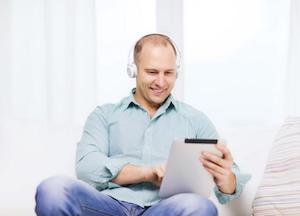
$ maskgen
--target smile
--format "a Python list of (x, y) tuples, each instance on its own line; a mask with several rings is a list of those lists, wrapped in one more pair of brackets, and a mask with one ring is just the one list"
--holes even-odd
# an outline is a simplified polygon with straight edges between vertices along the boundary
[(156, 89), (150, 88), (152, 92), (156, 95), (159, 95), (163, 93), (165, 91), (162, 89)]

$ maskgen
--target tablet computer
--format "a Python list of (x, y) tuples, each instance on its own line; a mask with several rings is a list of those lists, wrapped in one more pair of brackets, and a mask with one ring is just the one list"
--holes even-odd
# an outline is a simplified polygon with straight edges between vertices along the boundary
[(167, 198), (173, 195), (181, 193), (195, 193), (205, 197), (209, 197), (212, 191), (215, 184), (212, 175), (206, 171), (199, 159), (201, 152), (204, 151), (210, 152), (221, 157), (223, 156), (221, 152), (214, 146), (222, 141), (215, 139), (182, 139), (180, 140), (174, 140), (174, 141), (171, 147), (166, 167), (166, 169), (159, 192), (159, 196), (162, 198)]

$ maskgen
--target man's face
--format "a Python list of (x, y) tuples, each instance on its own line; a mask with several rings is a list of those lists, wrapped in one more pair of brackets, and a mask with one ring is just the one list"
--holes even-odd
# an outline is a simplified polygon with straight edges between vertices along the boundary
[(164, 101), (169, 95), (175, 83), (176, 77), (176, 57), (173, 48), (168, 44), (167, 46), (159, 45), (154, 45), (150, 43), (146, 43), (143, 47), (139, 56), (137, 65), (138, 71), (136, 79), (136, 97), (137, 101), (147, 108), (158, 108)]

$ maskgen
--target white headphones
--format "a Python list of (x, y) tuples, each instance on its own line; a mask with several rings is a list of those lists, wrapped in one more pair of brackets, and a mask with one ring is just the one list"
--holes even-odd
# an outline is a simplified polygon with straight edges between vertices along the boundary
[(180, 70), (181, 54), (178, 48), (171, 38), (166, 35), (157, 33), (153, 33), (155, 34), (148, 34), (139, 39), (134, 45), (131, 49), (129, 53), (128, 60), (127, 69), (127, 73), (130, 78), (135, 78), (137, 74), (137, 67), (134, 61), (134, 57), (137, 47), (143, 39), (144, 39), (150, 36), (156, 36), (154, 35), (160, 36), (167, 40), (174, 49), (175, 50), (176, 58), (176, 72), (177, 76)]

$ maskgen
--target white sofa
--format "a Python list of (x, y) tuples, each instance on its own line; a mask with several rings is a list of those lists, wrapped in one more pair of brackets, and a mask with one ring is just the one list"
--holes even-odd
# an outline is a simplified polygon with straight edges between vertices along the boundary
[[(70, 128), (66, 127), (62, 130), (55, 127), (51, 127), (41, 124), (38, 130), (38, 135), (36, 126), (30, 125), (26, 122), (23, 123), (10, 121), (2, 131), (1, 139), (8, 148), (2, 150), (3, 167), (2, 171), (3, 177), (1, 180), (1, 193), (0, 198), (2, 205), (0, 209), (0, 215), (9, 215), (16, 216), (20, 215), (34, 216), (34, 193), (36, 185), (43, 179), (49, 176), (57, 174), (74, 175), (74, 164), (75, 144), (80, 137), (82, 128)], [(258, 187), (261, 181), (268, 156), (273, 141), (281, 126), (280, 124), (268, 127), (264, 126), (260, 127), (242, 127), (227, 129), (220, 132), (222, 137), (226, 138), (235, 160), (242, 170), (253, 175), (251, 179), (246, 186), (240, 198), (226, 205), (220, 205), (213, 195), (212, 199), (218, 207), (220, 216), (249, 216), (252, 212), (252, 204)], [(24, 140), (28, 143), (36, 143), (35, 147), (30, 149), (23, 145)], [(57, 148), (62, 148), (62, 152), (57, 152)], [(13, 155), (13, 158), (7, 158), (6, 155)], [(53, 155), (55, 155), (55, 161), (53, 161)], [(19, 136), (14, 136), (16, 132)], [(26, 157), (29, 153), (30, 158)], [(8, 185), (13, 187), (4, 187)], [(45, 150), (44, 146), (48, 147)]]
[(239, 163), (242, 169), (252, 174), (252, 178), (245, 187), (243, 192), (240, 198), (226, 205), (220, 205), (214, 196), (212, 199), (218, 207), (220, 216), (280, 216), (284, 215), (289, 216), (300, 216), (300, 117), (289, 117), (280, 125), (267, 129), (245, 130), (241, 131), (236, 135), (236, 139), (232, 140), (232, 150), (236, 158), (237, 163)]
[(263, 174), (265, 166), (274, 138), (280, 129), (281, 125), (279, 123), (278, 125), (255, 127), (246, 127), (232, 128), (228, 130), (221, 131), (222, 136), (226, 137), (228, 145), (234, 157), (235, 162), (238, 164), (241, 170), (252, 175), (251, 179), (246, 185), (239, 199), (234, 200), (228, 204), (222, 206), (213, 194), (211, 198), (216, 205), (219, 211), (219, 216), (248, 216), (252, 214), (252, 204), (257, 190), (260, 184)]

